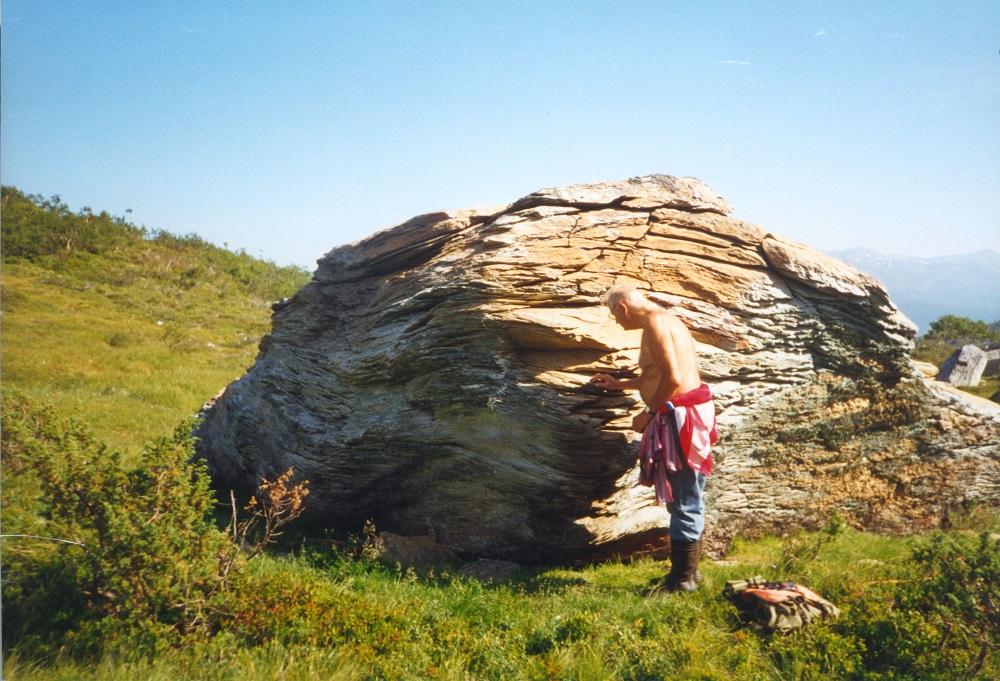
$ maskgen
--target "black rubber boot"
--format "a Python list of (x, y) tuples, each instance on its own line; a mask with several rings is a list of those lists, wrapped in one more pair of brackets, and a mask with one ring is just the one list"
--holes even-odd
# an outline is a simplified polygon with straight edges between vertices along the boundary
[(675, 541), (671, 540), (671, 569), (668, 575), (657, 583), (650, 591), (651, 594), (660, 593), (691, 592), (697, 589), (700, 575), (697, 570), (701, 541), (687, 542)]

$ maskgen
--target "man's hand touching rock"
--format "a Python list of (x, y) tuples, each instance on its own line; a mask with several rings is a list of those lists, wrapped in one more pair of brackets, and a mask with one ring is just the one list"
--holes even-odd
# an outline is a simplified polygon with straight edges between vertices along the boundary
[(599, 373), (590, 378), (590, 384), (603, 389), (614, 390), (621, 389), (621, 385), (619, 381), (610, 375), (603, 373)]

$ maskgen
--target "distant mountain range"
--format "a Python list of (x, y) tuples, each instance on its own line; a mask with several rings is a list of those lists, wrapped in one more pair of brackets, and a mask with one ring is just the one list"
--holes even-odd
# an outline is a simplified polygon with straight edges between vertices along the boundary
[(924, 258), (889, 255), (863, 248), (856, 248), (829, 253), (878, 279), (887, 287), (892, 299), (905, 314), (918, 325), (921, 335), (928, 330), (930, 323), (944, 315), (951, 314), (991, 323), (1000, 320), (1000, 254), (992, 250), (984, 250), (968, 254)]

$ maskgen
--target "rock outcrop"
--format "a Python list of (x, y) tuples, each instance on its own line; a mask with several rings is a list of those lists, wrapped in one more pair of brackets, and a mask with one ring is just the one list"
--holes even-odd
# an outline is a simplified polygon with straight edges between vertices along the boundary
[(955, 351), (942, 365), (938, 376), (938, 380), (947, 382), (957, 387), (974, 387), (978, 385), (987, 366), (989, 360), (987, 352), (975, 345), (968, 344)]
[(994, 377), (1000, 375), (1000, 348), (994, 348), (986, 351), (987, 362), (982, 375), (984, 377)]
[(371, 517), (379, 528), (406, 535), (426, 535), (468, 557), (503, 558), (523, 563), (564, 562), (661, 551), (668, 517), (648, 488), (636, 487), (635, 438), (628, 427), (636, 396), (588, 388), (588, 378), (597, 370), (628, 376), (636, 369), (638, 335), (619, 330), (599, 301), (614, 281), (632, 281), (684, 320), (699, 342), (703, 376), (717, 395), (720, 433), (715, 474), (709, 484), (709, 541), (717, 550), (735, 535), (820, 523), (834, 510), (868, 528), (904, 529), (935, 524), (948, 503), (1000, 501), (1000, 418), (934, 392), (909, 362), (915, 328), (895, 307), (878, 281), (830, 257), (731, 217), (728, 203), (696, 179), (659, 175), (538, 191), (504, 207), (426, 214), (324, 255), (309, 285), (275, 307), (272, 333), (262, 341), (255, 365), (206, 410), (199, 446), (219, 487), (245, 489), (290, 467), (311, 482), (310, 517), (331, 527), (355, 528)]

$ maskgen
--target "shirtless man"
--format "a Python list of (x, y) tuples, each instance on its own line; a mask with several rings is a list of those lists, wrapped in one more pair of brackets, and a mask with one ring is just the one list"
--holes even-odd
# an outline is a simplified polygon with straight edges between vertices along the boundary
[[(643, 433), (644, 442), (657, 425), (678, 430), (673, 409), (698, 408), (698, 413), (685, 411), (685, 416), (692, 419), (689, 427), (707, 427), (705, 422), (710, 419), (711, 430), (695, 435), (695, 447), (688, 438), (687, 451), (681, 451), (681, 469), (666, 476), (669, 487), (667, 507), (670, 513), (671, 570), (656, 590), (677, 591), (692, 591), (697, 588), (697, 566), (704, 523), (704, 491), (706, 474), (711, 471), (711, 458), (706, 445), (714, 438), (714, 412), (708, 387), (701, 382), (694, 341), (685, 325), (666, 309), (648, 299), (634, 286), (618, 283), (605, 294), (604, 301), (617, 323), (626, 330), (643, 329), (639, 358), (640, 374), (637, 379), (620, 380), (600, 372), (591, 379), (591, 383), (604, 389), (634, 389), (639, 391), (646, 408), (632, 419), (632, 430)], [(678, 442), (685, 449), (682, 436)]]

